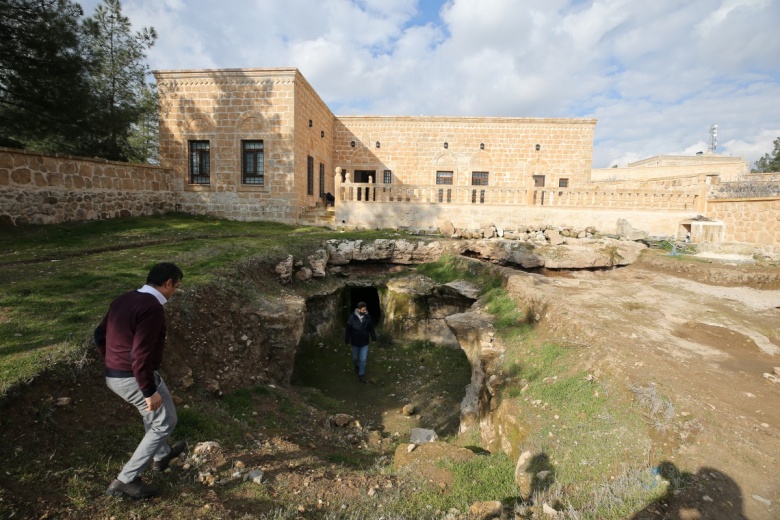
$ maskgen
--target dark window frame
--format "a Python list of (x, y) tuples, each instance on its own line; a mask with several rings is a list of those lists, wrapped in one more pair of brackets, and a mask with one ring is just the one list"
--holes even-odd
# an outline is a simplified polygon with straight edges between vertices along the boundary
[(545, 186), (545, 175), (533, 175), (534, 185), (535, 188), (544, 188)]
[[(472, 171), (471, 185), (476, 186), (488, 186), (489, 172), (485, 171)], [(479, 203), (484, 205), (485, 197), (485, 190), (481, 189), (483, 190), (472, 190), (472, 203), (477, 203), (477, 195), (478, 191), (479, 191)]]
[(307, 161), (307, 195), (314, 195), (314, 159), (312, 156), (308, 156)]
[(189, 183), (195, 185), (210, 185), (210, 140), (188, 140), (188, 163)]
[(324, 197), (326, 192), (325, 191), (325, 167), (324, 163), (320, 163), (319, 168), (319, 184), (320, 188), (319, 191), (320, 197)]
[(569, 179), (567, 178), (562, 178), (560, 179), (559, 180), (559, 188), (568, 188), (569, 186)]
[[(242, 184), (257, 186), (264, 186), (264, 144), (263, 140), (241, 140), (242, 156)], [(252, 148), (253, 144), (255, 146), (259, 144), (259, 148)], [(247, 159), (251, 157), (251, 162)]]
[(472, 171), (472, 177), (471, 184), (477, 186), (487, 186), (489, 178), (489, 172), (485, 171)]
[(390, 170), (384, 170), (383, 173), (383, 178), (384, 184), (391, 184), (392, 182), (392, 171)]
[[(436, 171), (436, 184), (450, 186), (454, 184), (454, 171)], [(445, 199), (444, 195), (446, 191), (443, 189), (438, 189), (438, 202), (443, 203)], [(451, 189), (447, 189), (446, 192), (446, 202), (449, 203), (451, 202)]]

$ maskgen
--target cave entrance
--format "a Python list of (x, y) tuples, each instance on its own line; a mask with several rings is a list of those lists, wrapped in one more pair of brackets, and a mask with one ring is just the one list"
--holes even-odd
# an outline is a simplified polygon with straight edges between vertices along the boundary
[(377, 327), (381, 323), (382, 315), (378, 290), (374, 287), (352, 287), (350, 293), (350, 302), (349, 313), (353, 312), (359, 302), (366, 302), (369, 314)]

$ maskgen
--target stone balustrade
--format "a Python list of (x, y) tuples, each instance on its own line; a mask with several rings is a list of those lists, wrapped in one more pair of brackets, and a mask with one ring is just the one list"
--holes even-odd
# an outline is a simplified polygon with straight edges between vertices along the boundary
[(360, 183), (344, 183), (337, 186), (338, 200), (346, 202), (391, 203), (395, 202), (429, 204), (469, 204), (513, 206), (531, 206), (614, 209), (694, 211), (698, 209), (700, 194), (690, 192), (664, 192), (644, 189), (560, 188), (508, 188), (484, 186), (422, 185), (403, 185)]

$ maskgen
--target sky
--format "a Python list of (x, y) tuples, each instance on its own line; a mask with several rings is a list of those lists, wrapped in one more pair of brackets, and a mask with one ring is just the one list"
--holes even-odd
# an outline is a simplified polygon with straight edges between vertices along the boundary
[[(655, 155), (691, 155), (711, 148), (711, 125), (718, 124), (716, 153), (741, 157), (752, 165), (772, 148), (780, 129), (780, 0), (200, 0), (122, 0), (123, 11), (137, 28), (153, 26), (159, 38), (148, 54), (149, 67), (160, 70), (226, 68), (297, 67), (336, 115), (392, 115), (596, 118), (593, 167), (619, 166)], [(86, 14), (90, 15), (101, 0), (80, 0)]]

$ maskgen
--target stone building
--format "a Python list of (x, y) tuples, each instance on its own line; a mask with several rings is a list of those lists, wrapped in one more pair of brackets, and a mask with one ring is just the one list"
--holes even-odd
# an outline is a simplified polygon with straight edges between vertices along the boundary
[(557, 119), (457, 117), (336, 117), (297, 69), (226, 69), (204, 70), (155, 71), (161, 103), (160, 163), (174, 172), (174, 188), (180, 192), (181, 210), (239, 219), (267, 218), (295, 222), (325, 194), (335, 192), (333, 169), (340, 166), (347, 182), (416, 186), (428, 185), (526, 188), (551, 186), (569, 188), (587, 184), (591, 169), (593, 135), (596, 119)]

